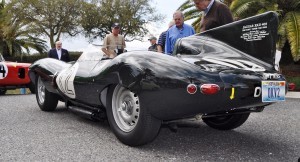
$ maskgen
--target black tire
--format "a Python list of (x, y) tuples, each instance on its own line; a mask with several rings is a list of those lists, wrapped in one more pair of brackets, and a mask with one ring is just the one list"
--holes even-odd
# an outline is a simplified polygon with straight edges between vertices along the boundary
[(221, 130), (229, 130), (234, 129), (242, 125), (248, 118), (250, 114), (251, 113), (247, 113), (243, 114), (239, 114), (223, 116), (214, 117), (206, 118), (202, 118), (203, 121), (209, 126), (216, 129)]
[(5, 89), (0, 89), (0, 95), (5, 95), (7, 90)]
[(30, 82), (27, 87), (28, 87), (31, 93), (34, 94), (35, 94), (36, 90), (35, 88), (36, 88), (34, 84), (31, 82)]
[(36, 79), (36, 96), (37, 102), (39, 106), (42, 111), (54, 111), (56, 108), (58, 103), (58, 99), (56, 95), (48, 91), (45, 87), (43, 81), (42, 81), (40, 76), (37, 76)]
[(158, 134), (161, 126), (161, 121), (153, 117), (148, 111), (146, 106), (139, 100), (138, 95), (133, 93), (127, 89), (119, 85), (115, 85), (110, 87), (108, 91), (107, 104), (107, 117), (111, 128), (118, 139), (123, 143), (130, 146), (136, 146), (143, 145), (152, 141), (153, 141)]

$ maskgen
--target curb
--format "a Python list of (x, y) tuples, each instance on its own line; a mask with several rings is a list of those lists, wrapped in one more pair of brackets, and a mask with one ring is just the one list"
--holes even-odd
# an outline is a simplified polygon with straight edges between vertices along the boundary
[(286, 94), (286, 98), (300, 98), (300, 92), (294, 92), (290, 91)]

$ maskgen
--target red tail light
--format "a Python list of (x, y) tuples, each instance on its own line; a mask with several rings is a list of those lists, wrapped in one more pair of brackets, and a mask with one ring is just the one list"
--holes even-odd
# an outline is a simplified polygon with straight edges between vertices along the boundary
[(288, 86), (288, 90), (292, 91), (295, 90), (296, 86), (294, 83), (289, 83)]
[(187, 87), (187, 92), (190, 94), (195, 94), (197, 90), (197, 86), (194, 84), (189, 84)]
[(220, 89), (220, 87), (218, 85), (214, 84), (205, 84), (201, 85), (200, 89), (201, 93), (209, 95), (216, 94)]

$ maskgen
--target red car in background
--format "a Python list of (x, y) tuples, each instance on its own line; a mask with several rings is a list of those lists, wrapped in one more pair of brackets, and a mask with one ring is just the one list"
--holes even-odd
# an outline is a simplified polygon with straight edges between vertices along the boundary
[(6, 92), (8, 90), (20, 88), (29, 88), (32, 93), (36, 92), (35, 91), (34, 86), (32, 85), (30, 80), (28, 76), (28, 67), (32, 64), (27, 63), (23, 63), (11, 62), (5, 61), (1, 54), (0, 55), (0, 95), (4, 95)]

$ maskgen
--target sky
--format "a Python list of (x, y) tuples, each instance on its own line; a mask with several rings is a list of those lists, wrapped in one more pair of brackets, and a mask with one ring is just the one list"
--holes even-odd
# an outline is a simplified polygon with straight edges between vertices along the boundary
[[(149, 29), (150, 33), (149, 34), (145, 36), (145, 38), (142, 42), (140, 41), (126, 42), (127, 49), (128, 51), (133, 50), (147, 50), (147, 49), (150, 45), (148, 38), (153, 35), (154, 36), (158, 38), (161, 32), (165, 31), (167, 29), (168, 23), (172, 20), (172, 16), (173, 14), (179, 6), (185, 2), (187, 0), (152, 0), (152, 6), (155, 7), (158, 13), (165, 15), (165, 19), (164, 19), (163, 23), (149, 25)], [(77, 36), (75, 37), (62, 37), (61, 40), (63, 43), (63, 48), (67, 49), (69, 51), (81, 51), (85, 50), (88, 46), (89, 44), (88, 39), (83, 36)], [(98, 44), (98, 45), (102, 44), (101, 40), (98, 38), (98, 39), (94, 40), (93, 44)], [(189, 22), (185, 22), (188, 23), (189, 25)]]

